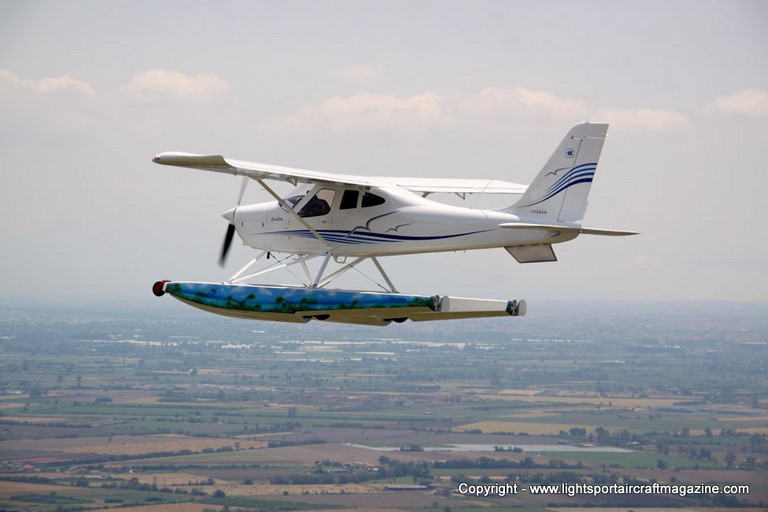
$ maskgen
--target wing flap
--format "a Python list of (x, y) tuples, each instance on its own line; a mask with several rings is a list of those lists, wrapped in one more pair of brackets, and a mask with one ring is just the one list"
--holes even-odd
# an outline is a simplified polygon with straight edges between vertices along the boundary
[(421, 194), (442, 193), (469, 194), (522, 194), (528, 189), (525, 185), (499, 180), (475, 179), (453, 179), (431, 178), (389, 177), (380, 177), (376, 180), (385, 181), (403, 188), (412, 192)]

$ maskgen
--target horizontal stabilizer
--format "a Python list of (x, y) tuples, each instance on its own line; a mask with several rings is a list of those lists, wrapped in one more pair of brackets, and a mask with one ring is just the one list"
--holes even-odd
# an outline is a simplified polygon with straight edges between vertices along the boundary
[(562, 232), (569, 231), (579, 231), (582, 229), (578, 226), (550, 224), (520, 223), (503, 223), (498, 226), (506, 229), (529, 230), (535, 230), (546, 229), (546, 230)]
[(614, 236), (625, 236), (636, 235), (640, 233), (633, 231), (615, 230), (599, 229), (589, 228), (581, 228), (580, 231), (581, 234), (591, 235)]
[(614, 230), (590, 228), (586, 228), (578, 226), (568, 225), (546, 224), (522, 223), (503, 223), (498, 226), (507, 229), (530, 230), (543, 229), (560, 232), (572, 232), (576, 231), (580, 234), (610, 236), (627, 236), (639, 234), (640, 232), (620, 230)]

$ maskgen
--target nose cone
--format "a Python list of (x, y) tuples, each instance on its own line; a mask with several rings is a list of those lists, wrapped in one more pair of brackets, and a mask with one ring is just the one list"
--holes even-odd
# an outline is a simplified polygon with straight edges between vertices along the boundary
[(228, 210), (222, 214), (222, 217), (226, 219), (230, 224), (234, 224), (235, 212), (237, 209), (237, 207), (235, 207), (229, 210)]

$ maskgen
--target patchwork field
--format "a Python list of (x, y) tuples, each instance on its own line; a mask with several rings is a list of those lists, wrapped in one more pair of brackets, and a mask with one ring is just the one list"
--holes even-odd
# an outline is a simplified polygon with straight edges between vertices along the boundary
[[(766, 508), (768, 493), (768, 353), (754, 344), (768, 338), (768, 325), (762, 317), (750, 320), (735, 342), (726, 328), (703, 340), (693, 324), (673, 322), (632, 334), (623, 321), (596, 323), (549, 321), (527, 326), (528, 334), (476, 329), (423, 331), (417, 336), (372, 337), (371, 330), (340, 332), (320, 329), (311, 341), (302, 341), (302, 331), (254, 331), (251, 323), (139, 317), (105, 322), (84, 318), (32, 328), (28, 320), (0, 318), (0, 426), (0, 511), (97, 510), (178, 511), (233, 510), (321, 510), (347, 508), (382, 511), (563, 511), (586, 506), (600, 511), (743, 510)], [(533, 495), (529, 486), (570, 484), (637, 485), (651, 483), (742, 485), (738, 492), (652, 495), (603, 494), (599, 496), (557, 491)], [(501, 495), (489, 487), (515, 484), (527, 490)]]

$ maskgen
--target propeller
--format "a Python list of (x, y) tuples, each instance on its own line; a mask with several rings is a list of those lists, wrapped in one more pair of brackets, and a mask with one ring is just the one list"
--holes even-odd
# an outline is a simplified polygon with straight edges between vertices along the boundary
[(235, 232), (235, 228), (234, 224), (229, 224), (227, 227), (219, 261), (219, 266), (223, 268), (225, 266), (227, 257), (230, 249), (231, 245)]
[(222, 215), (229, 221), (225, 235), (219, 260), (218, 265), (223, 268), (225, 266), (228, 254), (229, 253), (236, 229), (234, 222), (236, 208), (240, 206), (249, 180), (248, 176), (244, 176), (241, 185), (236, 207), (229, 210)]

